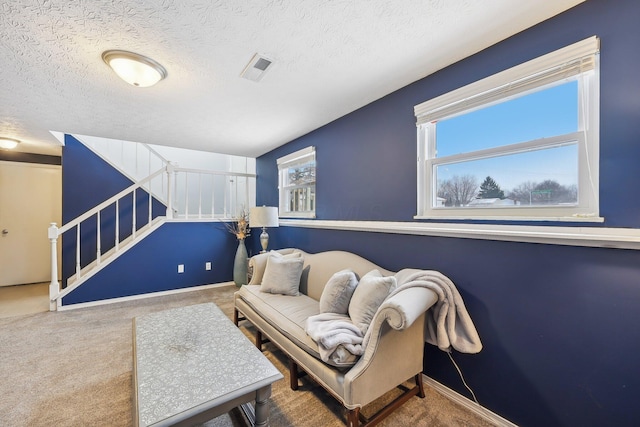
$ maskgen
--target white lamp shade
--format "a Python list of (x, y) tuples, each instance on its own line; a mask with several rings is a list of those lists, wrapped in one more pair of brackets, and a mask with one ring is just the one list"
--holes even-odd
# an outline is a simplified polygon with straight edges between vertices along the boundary
[(278, 216), (278, 207), (273, 207), (263, 206), (261, 207), (254, 207), (250, 209), (249, 222), (250, 227), (279, 227)]

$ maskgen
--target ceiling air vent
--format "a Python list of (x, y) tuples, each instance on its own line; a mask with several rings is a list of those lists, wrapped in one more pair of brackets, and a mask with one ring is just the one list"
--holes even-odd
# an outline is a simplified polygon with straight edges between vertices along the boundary
[(257, 82), (261, 80), (265, 74), (272, 64), (271, 60), (265, 57), (258, 54), (255, 54), (242, 72), (240, 77)]

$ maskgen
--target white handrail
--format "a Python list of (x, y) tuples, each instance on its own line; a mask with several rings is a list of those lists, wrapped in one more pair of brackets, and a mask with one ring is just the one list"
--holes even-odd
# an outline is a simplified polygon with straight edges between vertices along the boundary
[(212, 175), (242, 177), (255, 178), (257, 174), (247, 173), (234, 172), (220, 171), (216, 171), (201, 169), (174, 167), (174, 171), (179, 172), (195, 173), (208, 174)]

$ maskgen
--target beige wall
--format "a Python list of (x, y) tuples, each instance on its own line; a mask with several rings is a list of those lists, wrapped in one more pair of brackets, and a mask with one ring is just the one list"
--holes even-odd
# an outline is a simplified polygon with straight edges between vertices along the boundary
[[(50, 246), (47, 236), (47, 229), (50, 222), (57, 222), (60, 226), (62, 201), (61, 186), (62, 168), (57, 165), (45, 165), (16, 162), (0, 161), (0, 286), (50, 281)], [(8, 230), (7, 234), (2, 234), (2, 230)]]

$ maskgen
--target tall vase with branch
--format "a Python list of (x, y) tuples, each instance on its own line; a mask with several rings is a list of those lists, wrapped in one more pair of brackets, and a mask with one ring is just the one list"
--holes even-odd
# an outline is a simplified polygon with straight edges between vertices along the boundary
[(226, 227), (231, 233), (235, 235), (238, 241), (238, 246), (234, 260), (233, 279), (237, 287), (248, 284), (248, 255), (245, 243), (245, 239), (250, 235), (249, 220), (249, 213), (243, 208), (240, 213), (232, 222), (226, 223)]

